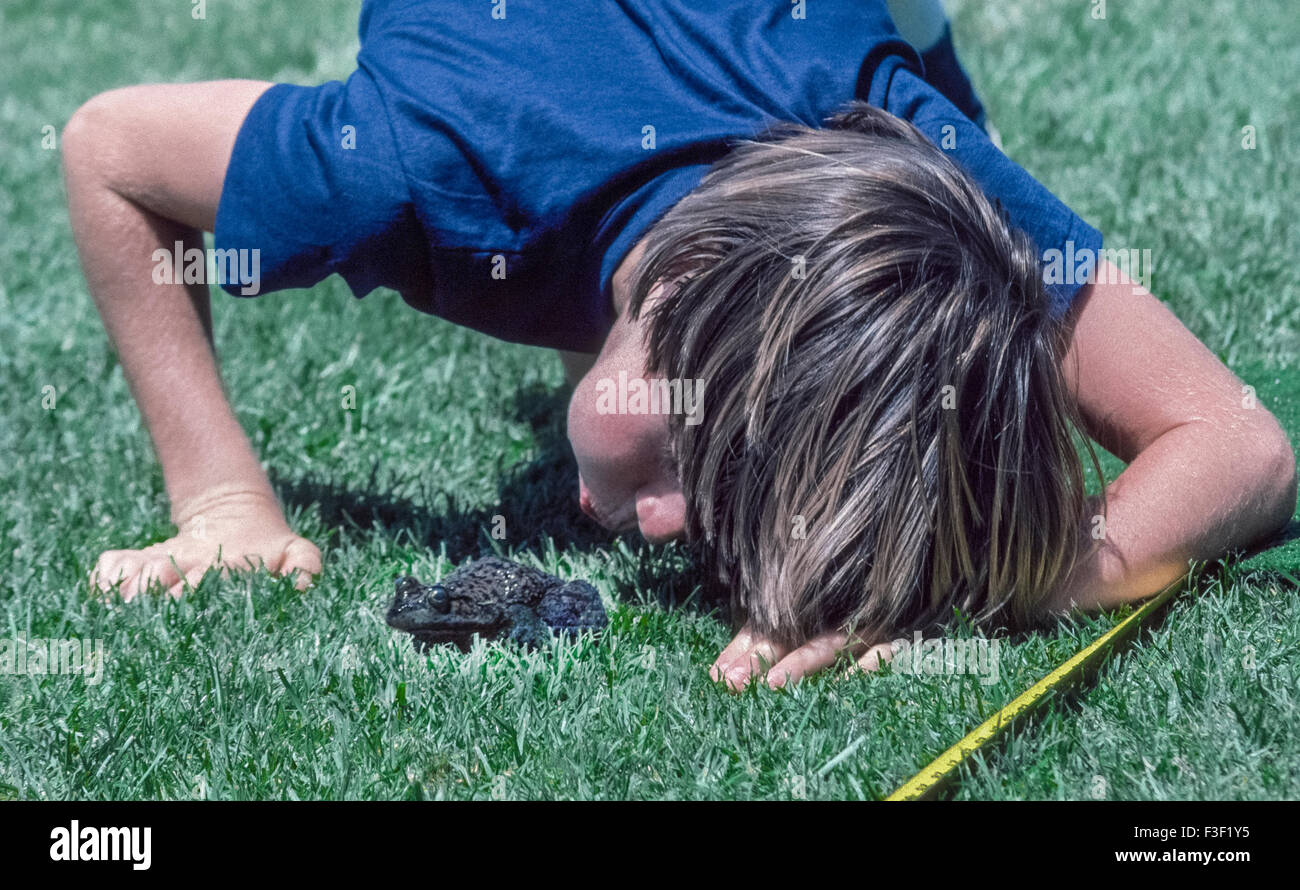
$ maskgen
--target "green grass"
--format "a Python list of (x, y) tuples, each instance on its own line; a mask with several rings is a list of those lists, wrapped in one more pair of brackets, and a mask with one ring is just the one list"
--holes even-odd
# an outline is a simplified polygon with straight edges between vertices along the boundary
[[(105, 680), (95, 687), (69, 676), (0, 675), (0, 798), (552, 798), (869, 798), (881, 796), (1112, 622), (1103, 616), (1004, 641), (999, 682), (984, 687), (972, 677), (821, 677), (790, 692), (725, 695), (704, 674), (728, 634), (682, 549), (605, 536), (577, 512), (563, 431), (562, 375), (552, 354), (491, 341), (410, 310), (392, 293), (354, 302), (340, 282), (244, 302), (216, 296), (217, 339), (237, 409), (300, 531), (323, 546), (329, 572), (306, 597), (266, 575), (207, 580), (184, 600), (108, 605), (90, 597), (83, 579), (100, 550), (159, 541), (170, 534), (161, 478), (120, 370), (85, 291), (67, 226), (57, 152), (40, 149), (42, 126), (58, 127), (94, 92), (131, 82), (246, 76), (311, 83), (349, 73), (359, 3), (317, 0), (306, 17), (296, 5), (257, 0), (213, 0), (202, 23), (178, 0), (105, 4), (20, 0), (0, 6), (0, 52), (7, 62), (0, 112), (0, 412), (0, 638), (103, 638), (108, 652)], [(1300, 27), (1284, 4), (1110, 2), (1106, 22), (1091, 20), (1088, 2), (954, 4), (960, 48), (1010, 152), (1115, 243), (1153, 250), (1156, 288), (1186, 324), (1249, 383), (1294, 436), (1300, 435), (1300, 308), (1294, 148), (1286, 143), (1300, 123)], [(1057, 704), (977, 765), (956, 796), (980, 798), (1253, 798), (1300, 797), (1297, 541), (1205, 578), (1082, 694)], [(381, 621), (396, 570), (434, 576), (498, 543), (523, 561), (595, 580), (613, 611), (606, 635), (530, 655), (497, 645), (420, 657)], [(354, 384), (360, 405), (349, 430), (339, 393)], [(1258, 149), (1241, 149), (1241, 127), (1257, 127)], [(491, 541), (493, 516), (506, 517), (508, 540)], [(41, 408), (44, 386), (57, 388), (56, 409)]]

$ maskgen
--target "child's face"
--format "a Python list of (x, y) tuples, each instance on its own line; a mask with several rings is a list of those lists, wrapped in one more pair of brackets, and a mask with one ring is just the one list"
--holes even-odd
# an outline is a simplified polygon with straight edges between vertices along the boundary
[(609, 530), (624, 531), (637, 527), (650, 542), (663, 542), (683, 535), (685, 506), (680, 484), (669, 458), (668, 417), (662, 414), (602, 413), (598, 408), (598, 386), (616, 384), (621, 370), (629, 379), (645, 375), (640, 333), (635, 323), (619, 320), (592, 368), (576, 386), (568, 411), (568, 432), (579, 470), (579, 499), (582, 510)]

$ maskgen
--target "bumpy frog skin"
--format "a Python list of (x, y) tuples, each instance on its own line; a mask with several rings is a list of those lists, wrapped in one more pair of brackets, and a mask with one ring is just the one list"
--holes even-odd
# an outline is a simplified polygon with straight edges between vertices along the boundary
[(485, 557), (456, 570), (435, 584), (427, 585), (408, 575), (396, 578), (396, 594), (385, 618), (390, 626), (412, 634), (421, 650), (435, 643), (455, 643), (463, 652), (468, 650), (476, 634), (486, 640), (504, 638), (531, 648), (543, 644), (553, 632), (568, 633), (599, 630), (609, 623), (597, 590), (586, 581), (566, 581), (541, 571), (496, 557)]

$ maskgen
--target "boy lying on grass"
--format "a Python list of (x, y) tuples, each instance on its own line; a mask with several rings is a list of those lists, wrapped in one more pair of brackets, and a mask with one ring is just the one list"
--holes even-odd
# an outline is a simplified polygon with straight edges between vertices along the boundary
[[(1145, 598), (1185, 572), (1189, 559), (1213, 559), (1273, 532), (1289, 519), (1297, 499), (1293, 450), (1278, 424), (1160, 302), (1103, 258), (1101, 236), (990, 144), (954, 55), (927, 66), (896, 31), (883, 1), (823, 0), (800, 15), (798, 4), (569, 1), (561, 12), (518, 0), (498, 19), (486, 3), (371, 0), (362, 11), (359, 68), (347, 81), (307, 87), (239, 81), (129, 87), (94, 97), (70, 119), (63, 142), (71, 219), (89, 286), (157, 448), (178, 535), (151, 547), (102, 553), (91, 578), (129, 598), (157, 583), (177, 594), (212, 568), (264, 567), (305, 584), (322, 569), (319, 549), (293, 532), (224, 394), (214, 353), (206, 283), (156, 283), (157, 251), (202, 248), (201, 230), (214, 230), (217, 251), (258, 251), (258, 281), (224, 281), (231, 293), (308, 287), (337, 271), (358, 296), (389, 286), (414, 307), (504, 339), (560, 349), (575, 387), (568, 417), (582, 509), (612, 530), (638, 529), (653, 542), (686, 535), (711, 561), (747, 622), (712, 667), (734, 689), (761, 675), (775, 687), (849, 657), (874, 667), (884, 642), (950, 617), (955, 607), (980, 621), (1021, 622), (1075, 606), (1093, 609)], [(621, 376), (705, 382), (704, 401), (694, 416), (603, 412), (601, 383)], [(1086, 497), (1072, 423), (1129, 464), (1098, 502)], [(1093, 258), (1063, 271), (1059, 256)]]

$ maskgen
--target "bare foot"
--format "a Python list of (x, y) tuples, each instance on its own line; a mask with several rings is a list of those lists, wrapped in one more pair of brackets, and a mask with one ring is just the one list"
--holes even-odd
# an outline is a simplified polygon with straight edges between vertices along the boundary
[(181, 531), (172, 538), (138, 550), (109, 550), (100, 555), (90, 575), (91, 586), (106, 592), (118, 587), (124, 600), (128, 601), (157, 583), (171, 596), (180, 596), (187, 586), (194, 587), (208, 570), (235, 571), (269, 570), (273, 575), (288, 575), (296, 571), (295, 586), (303, 591), (321, 571), (321, 556), (318, 547), (292, 532), (274, 500), (254, 493), (229, 492), (203, 498), (199, 504), (187, 508), (174, 520)]

